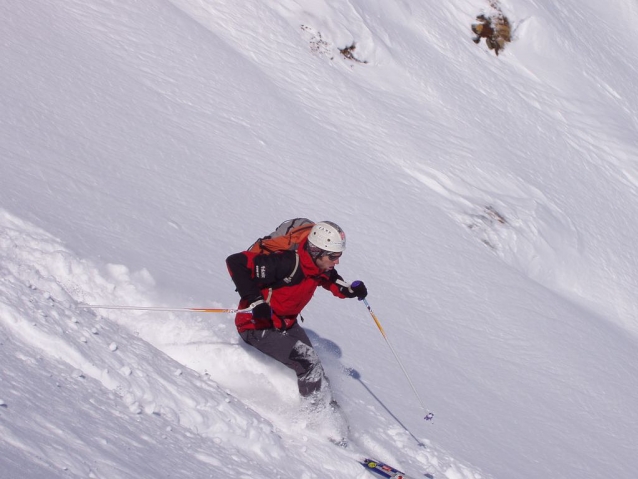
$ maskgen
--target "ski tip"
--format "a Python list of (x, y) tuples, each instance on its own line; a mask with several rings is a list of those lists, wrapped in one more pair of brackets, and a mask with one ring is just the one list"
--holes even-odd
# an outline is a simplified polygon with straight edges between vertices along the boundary
[[(361, 458), (358, 462), (371, 472), (384, 478), (393, 479), (411, 479), (415, 476), (409, 476), (395, 468), (375, 459), (365, 458)], [(433, 475), (429, 473), (424, 473), (423, 476), (429, 479), (434, 479)]]
[(362, 465), (371, 472), (376, 474), (382, 477), (392, 479), (408, 479), (408, 477), (402, 472), (380, 461), (368, 458), (359, 460), (361, 465)]

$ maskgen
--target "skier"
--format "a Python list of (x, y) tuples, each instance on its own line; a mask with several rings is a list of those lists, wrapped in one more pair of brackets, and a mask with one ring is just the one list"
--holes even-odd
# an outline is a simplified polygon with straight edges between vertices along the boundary
[(329, 220), (314, 224), (306, 239), (301, 241), (296, 251), (288, 250), (275, 252), (271, 254), (259, 254), (246, 251), (231, 255), (226, 260), (229, 272), (241, 298), (239, 309), (254, 306), (251, 312), (237, 313), (235, 321), (238, 332), (245, 342), (295, 371), (300, 395), (311, 405), (330, 403), (332, 399), (322, 365), (306, 333), (297, 320), (302, 310), (311, 299), (317, 287), (321, 286), (340, 298), (357, 298), (361, 300), (367, 296), (367, 289), (363, 282), (357, 281), (351, 285), (345, 282), (335, 269), (345, 249), (346, 243), (345, 234), (339, 226)]

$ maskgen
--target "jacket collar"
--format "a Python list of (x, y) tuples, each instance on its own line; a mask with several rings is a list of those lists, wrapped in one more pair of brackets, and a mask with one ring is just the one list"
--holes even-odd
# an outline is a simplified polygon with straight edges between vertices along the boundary
[(318, 276), (324, 273), (317, 267), (317, 266), (312, 258), (306, 249), (307, 238), (299, 246), (297, 252), (299, 256), (301, 266), (303, 271), (306, 276)]

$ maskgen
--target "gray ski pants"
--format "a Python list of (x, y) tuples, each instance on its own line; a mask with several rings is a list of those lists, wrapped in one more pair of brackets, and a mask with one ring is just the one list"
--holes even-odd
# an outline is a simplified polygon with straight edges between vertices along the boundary
[(240, 335), (246, 343), (294, 370), (297, 376), (298, 386), (300, 394), (305, 397), (309, 396), (321, 389), (324, 376), (324, 371), (318, 356), (310, 340), (302, 327), (295, 323), (290, 329), (283, 331), (272, 329), (243, 331)]

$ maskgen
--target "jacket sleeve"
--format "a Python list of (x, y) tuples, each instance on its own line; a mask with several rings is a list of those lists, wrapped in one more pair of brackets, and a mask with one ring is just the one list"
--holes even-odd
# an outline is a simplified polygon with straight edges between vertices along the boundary
[(236, 253), (227, 258), (226, 263), (231, 277), (242, 300), (246, 300), (250, 302), (263, 298), (261, 292), (263, 288), (272, 287), (290, 275), (296, 265), (296, 253), (292, 251), (283, 252), (266, 255), (247, 252)]
[(343, 299), (349, 297), (347, 293), (348, 291), (348, 287), (338, 283), (345, 283), (342, 277), (333, 269), (328, 273), (328, 277), (323, 281), (322, 280), (321, 286), (331, 292), (333, 295)]

